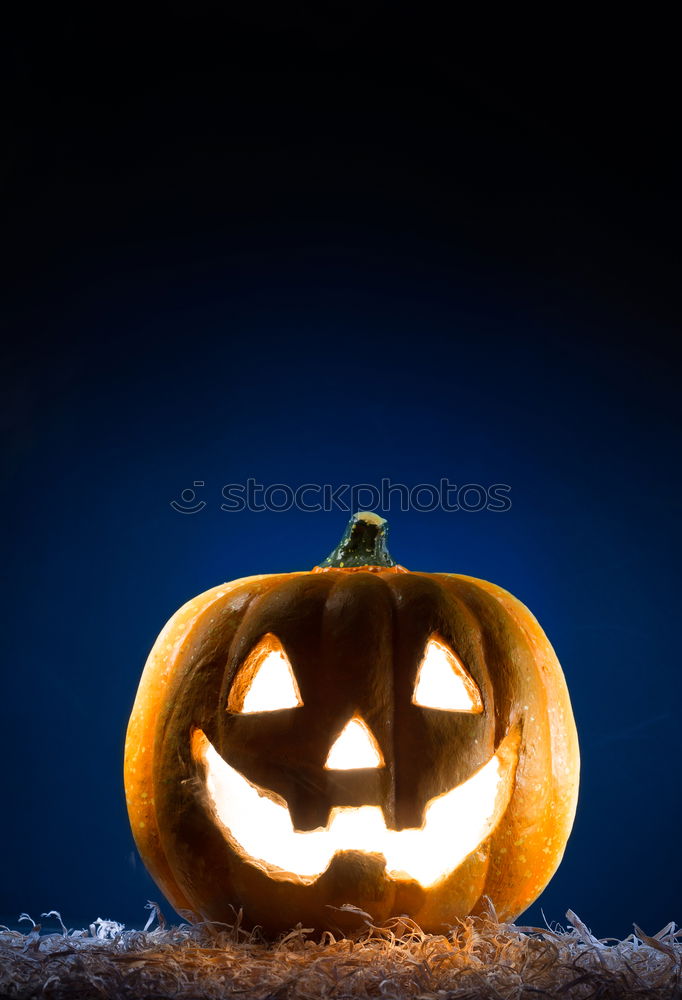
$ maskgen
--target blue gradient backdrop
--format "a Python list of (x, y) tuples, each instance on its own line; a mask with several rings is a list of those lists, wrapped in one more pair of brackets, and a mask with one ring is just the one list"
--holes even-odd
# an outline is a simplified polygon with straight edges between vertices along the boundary
[[(680, 824), (678, 594), (679, 429), (671, 247), (656, 210), (673, 184), (660, 150), (655, 175), (613, 172), (618, 130), (600, 144), (597, 116), (573, 116), (557, 70), (552, 103), (529, 77), (519, 77), (514, 102), (502, 100), (490, 73), (434, 76), (429, 48), (416, 46), (416, 69), (371, 48), (374, 14), (363, 27), (363, 40), (243, 21), (232, 25), (230, 58), (221, 56), (204, 21), (171, 17), (168, 37), (187, 46), (189, 68), (120, 32), (84, 54), (67, 32), (61, 40), (76, 61), (59, 63), (46, 33), (26, 42), (31, 64), (10, 198), (12, 216), (7, 261), (9, 463), (6, 483), (3, 662), (4, 793), (2, 919), (59, 908), (70, 926), (102, 916), (140, 925), (145, 900), (160, 897), (135, 855), (124, 806), (121, 766), (126, 723), (146, 654), (165, 620), (189, 597), (228, 578), (312, 567), (339, 539), (345, 513), (227, 513), (220, 508), (225, 483), (380, 483), (506, 483), (512, 487), (510, 512), (389, 512), (392, 555), (412, 569), (461, 572), (493, 580), (525, 601), (544, 626), (565, 669), (581, 738), (583, 773), (577, 822), (559, 873), (523, 921), (561, 920), (570, 906), (599, 934), (626, 935), (634, 920), (651, 933), (679, 914), (680, 871), (672, 843)], [(184, 516), (169, 505), (198, 479), (206, 509)], [(251, 54), (265, 44), (269, 68), (230, 62), (242, 42)], [(127, 84), (108, 76), (121, 42), (127, 55)], [(583, 110), (601, 95), (594, 75), (584, 85)], [(281, 52), (299, 57), (295, 72)]]

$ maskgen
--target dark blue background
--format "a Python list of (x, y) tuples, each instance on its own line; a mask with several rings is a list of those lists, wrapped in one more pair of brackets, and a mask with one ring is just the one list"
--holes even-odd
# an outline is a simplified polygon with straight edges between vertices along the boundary
[[(310, 567), (330, 550), (345, 525), (344, 513), (226, 513), (219, 508), (225, 483), (406, 483), (509, 483), (510, 512), (389, 512), (392, 554), (411, 569), (460, 572), (493, 580), (521, 598), (539, 618), (564, 665), (580, 731), (584, 771), (576, 825), (560, 871), (523, 921), (561, 920), (570, 906), (600, 934), (626, 935), (635, 921), (652, 932), (679, 915), (680, 870), (674, 844), (682, 815), (677, 774), (680, 680), (677, 642), (679, 461), (676, 247), (679, 212), (671, 117), (675, 87), (663, 30), (632, 26), (631, 46), (612, 45), (607, 31), (525, 52), (479, 30), (420, 22), (378, 3), (358, 13), (333, 6), (323, 15), (244, 13), (225, 20), (211, 4), (200, 15), (172, 5), (160, 24), (122, 19), (103, 24), (72, 13), (19, 27), (5, 59), (15, 109), (5, 199), (8, 221), (3, 268), (7, 322), (4, 401), (9, 433), (4, 522), (10, 543), (4, 566), (2, 918), (59, 908), (70, 926), (105, 915), (139, 926), (145, 901), (160, 896), (136, 858), (125, 811), (120, 768), (125, 728), (144, 659), (162, 624), (183, 601), (227, 578)], [(205, 510), (183, 516), (169, 504), (198, 479)]]

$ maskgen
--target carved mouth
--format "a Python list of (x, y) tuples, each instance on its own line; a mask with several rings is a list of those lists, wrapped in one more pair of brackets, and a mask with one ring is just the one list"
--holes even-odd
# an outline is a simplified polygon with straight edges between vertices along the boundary
[(425, 889), (447, 877), (490, 836), (508, 806), (513, 787), (520, 739), (519, 729), (515, 726), (507, 734), (490, 760), (463, 783), (427, 802), (423, 827), (397, 831), (386, 828), (382, 810), (378, 806), (340, 807), (332, 809), (327, 827), (309, 831), (295, 831), (286, 802), (251, 782), (225, 761), (200, 728), (192, 733), (193, 758), (204, 765), (206, 791), (215, 816), (228, 842), (246, 861), (266, 872), (271, 878), (306, 884), (314, 883), (328, 868), (336, 854), (347, 851), (358, 851), (383, 857), (388, 878), (399, 880), (417, 880)]

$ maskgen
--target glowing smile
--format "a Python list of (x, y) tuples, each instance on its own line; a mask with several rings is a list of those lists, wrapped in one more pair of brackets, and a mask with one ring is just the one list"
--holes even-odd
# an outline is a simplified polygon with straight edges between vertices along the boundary
[(338, 852), (357, 851), (384, 856), (388, 877), (395, 879), (415, 879), (426, 889), (445, 878), (488, 838), (508, 806), (512, 791), (518, 755), (519, 733), (515, 727), (505, 737), (494, 756), (464, 783), (427, 802), (423, 827), (398, 831), (387, 829), (381, 808), (376, 806), (340, 807), (332, 809), (327, 827), (303, 832), (294, 830), (288, 808), (258, 786), (251, 783), (225, 761), (201, 730), (195, 730), (192, 738), (194, 757), (205, 766), (205, 786), (211, 805), (228, 841), (253, 865), (262, 868), (271, 878), (310, 884), (322, 875)]

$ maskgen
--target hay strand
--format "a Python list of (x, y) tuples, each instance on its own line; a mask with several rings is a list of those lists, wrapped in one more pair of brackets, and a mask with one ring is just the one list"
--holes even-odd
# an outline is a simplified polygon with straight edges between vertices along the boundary
[(638, 928), (623, 941), (595, 938), (573, 911), (568, 911), (569, 928), (537, 928), (498, 923), (492, 907), (484, 917), (464, 919), (442, 935), (427, 935), (406, 916), (378, 927), (369, 924), (353, 938), (326, 932), (316, 941), (310, 929), (299, 926), (273, 943), (243, 929), (239, 912), (234, 923), (167, 926), (157, 903), (146, 905), (151, 912), (144, 930), (127, 930), (119, 922), (97, 918), (87, 930), (67, 930), (58, 911), (41, 914), (43, 920), (55, 920), (60, 932), (46, 932), (25, 913), (20, 917), (33, 925), (27, 933), (0, 927), (0, 996), (22, 1000), (26, 998), (134, 1000), (214, 1000), (232, 996), (244, 1000), (347, 1000), (366, 997), (381, 1000), (522, 1000), (546, 997), (604, 1000), (626, 998), (666, 1000), (681, 996), (682, 934), (672, 922), (651, 937)]

